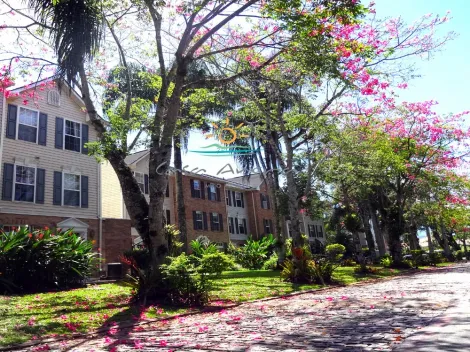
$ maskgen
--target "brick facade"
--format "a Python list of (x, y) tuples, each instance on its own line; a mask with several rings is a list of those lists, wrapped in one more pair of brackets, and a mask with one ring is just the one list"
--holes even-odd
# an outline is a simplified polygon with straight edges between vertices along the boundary
[[(183, 188), (186, 212), (186, 218), (188, 237), (188, 242), (195, 239), (199, 236), (207, 236), (212, 242), (223, 243), (227, 244), (229, 241), (227, 218), (227, 212), (225, 200), (225, 184), (212, 179), (189, 175), (183, 175)], [(194, 229), (194, 220), (193, 216), (195, 211), (199, 211), (205, 213), (207, 218), (207, 230)], [(192, 196), (191, 180), (195, 180), (200, 181), (204, 188), (204, 199), (195, 197)], [(222, 224), (222, 231), (212, 230), (210, 220), (210, 214), (214, 212), (220, 214), (221, 214)], [(207, 188), (208, 183), (215, 184), (218, 190), (219, 198), (216, 200), (209, 200)], [(177, 210), (177, 205), (175, 200), (175, 213)]]
[[(249, 201), (248, 200), (249, 207), (253, 213), (253, 216), (250, 216), (250, 228), (254, 230), (252, 230), (252, 236), (258, 239), (266, 235), (264, 223), (265, 219), (271, 224), (271, 228), (269, 233), (275, 235), (275, 229), (274, 212), (272, 208), (272, 202), (268, 188), (265, 183), (259, 186), (260, 190), (258, 190), (247, 192)], [(269, 209), (265, 209), (262, 207), (260, 194), (269, 196)]]

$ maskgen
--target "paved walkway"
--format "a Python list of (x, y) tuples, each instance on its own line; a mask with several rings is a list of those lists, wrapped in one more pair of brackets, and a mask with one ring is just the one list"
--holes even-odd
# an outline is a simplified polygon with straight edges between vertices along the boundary
[(38, 351), (42, 348), (57, 351), (129, 351), (133, 350), (152, 351), (389, 351), (470, 351), (470, 309), (469, 304), (470, 282), (470, 265), (465, 264), (454, 267), (434, 270), (423, 273), (357, 286), (352, 286), (264, 301), (244, 304), (236, 308), (215, 313), (207, 313), (122, 330), (112, 326), (107, 334), (83, 339), (51, 343), (30, 348), (24, 351)]

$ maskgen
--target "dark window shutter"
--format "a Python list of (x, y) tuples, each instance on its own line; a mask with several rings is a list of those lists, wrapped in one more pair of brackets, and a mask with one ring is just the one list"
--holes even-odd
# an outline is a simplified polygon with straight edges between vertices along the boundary
[(267, 194), (266, 196), (267, 205), (267, 209), (270, 209), (270, 198)]
[(2, 196), (2, 200), (11, 201), (12, 201), (13, 197), (13, 191), (14, 169), (14, 165), (12, 164), (5, 163), (4, 166), (3, 175)]
[(16, 131), (17, 113), (18, 109), (16, 105), (13, 105), (9, 104), (8, 107), (7, 117), (6, 136), (7, 138), (14, 139), (16, 138)]
[(63, 144), (64, 124), (64, 119), (59, 117), (56, 117), (55, 140), (55, 148), (59, 149), (63, 149)]
[(264, 196), (261, 192), (260, 194), (260, 198), (261, 208), (263, 208), (263, 204)]
[(240, 193), (241, 197), (241, 205), (243, 209), (244, 207), (244, 195), (241, 191)]
[(81, 176), (81, 207), (84, 208), (88, 208), (88, 176)]
[(38, 168), (36, 172), (36, 203), (40, 204), (44, 204), (45, 181), (45, 171), (44, 169), (40, 169)]
[(195, 195), (194, 182), (195, 181), (191, 179), (190, 181), (191, 193), (191, 197), (193, 197), (194, 199)]
[(239, 234), (239, 229), (238, 218), (235, 218), (235, 233), (238, 234)]
[(236, 195), (235, 193), (237, 192), (233, 191), (232, 190), (233, 205), (235, 207), (237, 206), (236, 199)]
[(197, 218), (196, 211), (193, 211), (193, 224), (194, 230), (197, 230), (198, 229), (197, 222)]
[(203, 183), (201, 180), (200, 185), (201, 199), (205, 199), (205, 192), (204, 181)]
[(209, 212), (210, 222), (211, 231), (214, 231), (215, 227), (215, 225), (213, 215), (214, 214), (210, 213)]
[(167, 209), (166, 212), (166, 216), (167, 224), (171, 224), (170, 218), (171, 220), (170, 214), (170, 210)]
[(216, 193), (217, 201), (221, 202), (219, 201), (221, 201), (220, 192), (220, 187), (216, 187)]
[(230, 190), (226, 191), (228, 192), (228, 196), (229, 206), (232, 206), (232, 204), (231, 191)]
[(144, 174), (144, 192), (145, 194), (149, 194), (149, 178), (148, 174)]
[(203, 212), (203, 216), (204, 230), (208, 230), (207, 215), (207, 213), (205, 212)]
[(269, 223), (270, 233), (273, 234), (274, 234), (273, 223), (271, 219), (270, 218)]
[(222, 214), (219, 214), (219, 231), (223, 231), (223, 219)]
[(38, 139), (38, 143), (39, 145), (43, 145), (45, 146), (47, 142), (47, 114), (41, 113), (39, 115), (39, 126)]
[(88, 154), (88, 149), (85, 145), (89, 142), (89, 126), (86, 124), (82, 124), (81, 127), (81, 132), (82, 150), (82, 154)]
[(235, 233), (234, 220), (233, 218), (229, 218), (231, 229), (232, 227), (232, 232), (230, 233)]
[(62, 205), (62, 172), (54, 171), (53, 188), (53, 205)]
[(166, 191), (165, 196), (168, 197), (170, 196), (169, 188), (169, 184), (168, 182), (166, 189)]
[(243, 219), (243, 221), (244, 233), (246, 234), (248, 233), (247, 228), (247, 224), (246, 219)]

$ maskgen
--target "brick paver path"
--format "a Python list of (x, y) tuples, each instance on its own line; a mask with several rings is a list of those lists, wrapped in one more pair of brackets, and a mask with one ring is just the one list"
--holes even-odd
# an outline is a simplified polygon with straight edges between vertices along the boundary
[[(133, 350), (152, 351), (368, 351), (387, 351), (399, 349), (409, 336), (415, 334), (428, 325), (433, 323), (458, 301), (470, 293), (470, 265), (463, 264), (453, 267), (433, 270), (422, 273), (356, 286), (337, 288), (324, 291), (244, 304), (236, 308), (144, 325), (130, 329), (113, 329), (106, 334), (88, 338), (47, 344), (50, 350), (85, 351), (129, 351)], [(41, 345), (26, 350), (40, 350)]]

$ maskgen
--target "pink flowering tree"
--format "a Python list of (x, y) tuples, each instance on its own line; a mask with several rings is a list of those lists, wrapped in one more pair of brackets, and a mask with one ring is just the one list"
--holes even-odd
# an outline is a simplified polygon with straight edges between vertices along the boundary
[[(364, 10), (356, 0), (290, 2), (278, 0), (267, 2), (255, 0), (157, 2), (150, 0), (128, 1), (67, 1), (33, 0), (26, 2), (30, 7), (20, 9), (16, 1), (2, 0), (2, 36), (11, 36), (12, 43), (0, 52), (0, 61), (7, 66), (4, 70), (9, 78), (22, 78), (28, 82), (55, 75), (80, 90), (88, 114), (100, 138), (100, 145), (91, 148), (108, 160), (116, 172), (122, 187), (125, 204), (135, 227), (152, 254), (152, 268), (156, 269), (167, 252), (167, 244), (162, 226), (164, 217), (163, 202), (168, 180), (172, 141), (180, 111), (182, 94), (189, 89), (218, 87), (257, 72), (274, 63), (306, 29), (311, 30), (318, 27), (322, 18), (328, 18), (332, 22), (339, 17), (343, 23), (349, 23)], [(121, 119), (131, 132), (134, 127), (125, 122), (131, 118), (133, 95), (129, 65), (137, 62), (159, 76), (160, 83), (151, 121), (145, 128), (150, 152), (149, 171), (149, 200), (148, 204), (125, 160), (133, 141), (128, 141), (125, 133), (114, 133), (116, 127), (104, 122), (105, 114), (100, 115), (101, 97), (110, 68), (119, 64), (127, 74), (127, 91), (122, 93), (128, 98)], [(207, 76), (191, 79), (188, 75), (189, 67), (197, 62), (204, 63), (210, 72)]]
[[(276, 190), (276, 170), (280, 169), (286, 182), (287, 207), (294, 247), (302, 244), (299, 211), (304, 208), (302, 197), (312, 197), (317, 167), (328, 157), (328, 127), (341, 123), (341, 117), (352, 114), (357, 116), (379, 114), (395, 109), (397, 90), (406, 88), (406, 81), (412, 77), (414, 66), (408, 59), (418, 59), (422, 56), (429, 57), (453, 37), (452, 33), (437, 35), (437, 29), (448, 20), (447, 16), (425, 16), (411, 25), (406, 24), (402, 19), (379, 20), (371, 4), (369, 14), (362, 21), (348, 22), (325, 16), (320, 18), (317, 26), (303, 30), (289, 48), (275, 60), (255, 74), (243, 77), (235, 83), (242, 97), (241, 108), (233, 114), (256, 125), (252, 135), (263, 146), (264, 156), (258, 154), (256, 161), (265, 172), (267, 183)], [(249, 48), (235, 54), (234, 60), (240, 62), (240, 70), (255, 66), (262, 61), (258, 54)], [(306, 182), (300, 190), (295, 165), (299, 160), (303, 161)], [(303, 14), (289, 12), (282, 18), (289, 26)]]

